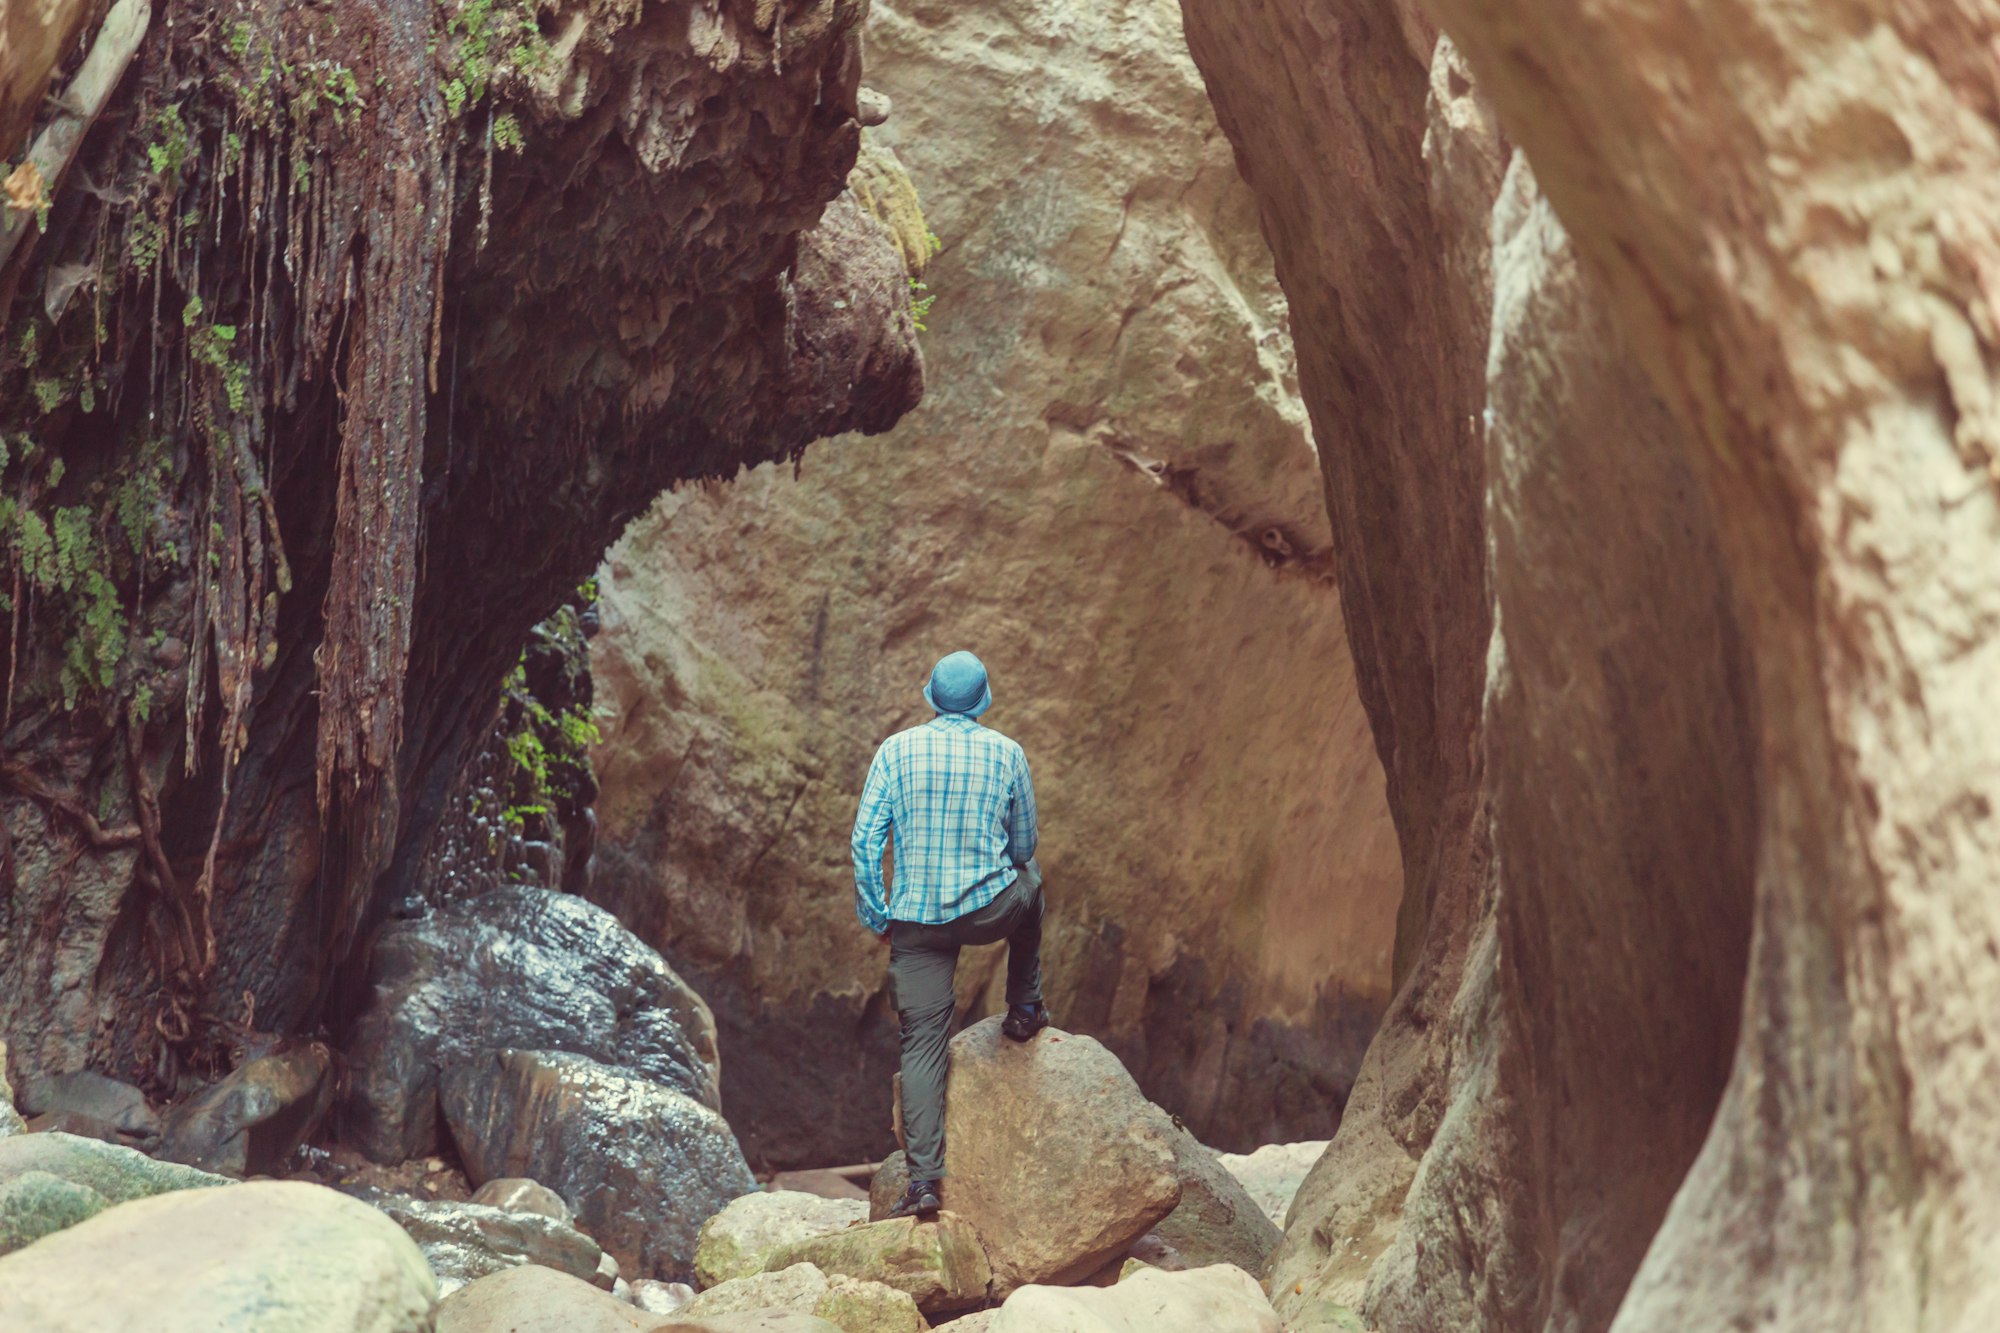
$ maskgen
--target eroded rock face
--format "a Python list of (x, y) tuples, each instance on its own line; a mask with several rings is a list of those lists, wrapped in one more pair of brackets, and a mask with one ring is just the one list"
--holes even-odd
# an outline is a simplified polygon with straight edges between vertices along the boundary
[[(802, 473), (759, 469), (725, 490), (678, 492), (637, 525), (610, 558), (594, 672), (606, 704), (599, 895), (687, 972), (713, 1004), (733, 1064), (726, 1105), (753, 1161), (774, 1167), (877, 1159), (883, 1154), (895, 1043), (882, 959), (854, 924), (846, 845), (861, 778), (881, 737), (925, 717), (916, 688), (946, 650), (973, 647), (993, 670), (997, 703), (986, 720), (1027, 746), (1042, 803), (1050, 905), (1046, 973), (1059, 1022), (1103, 1037), (1148, 1091), (1206, 1141), (1236, 1147), (1329, 1132), (1365, 1037), (1386, 998), (1398, 860), (1364, 716), (1355, 703), (1320, 485), (1269, 257), (1166, 0), (1088, 6), (884, 0), (869, 21), (869, 77), (895, 104), (879, 134), (911, 169), (943, 247), (928, 269), (928, 399), (899, 431), (816, 453)], [(961, 971), (968, 1016), (989, 1012), (999, 958), (974, 952)]]
[[(1459, 529), (1420, 562), (1368, 527), (1366, 496), (1339, 477), (1383, 478), (1419, 450), (1328, 452), (1329, 503), (1363, 548), (1341, 571), (1350, 624), (1370, 613), (1369, 570), (1395, 571), (1436, 603), (1491, 598), (1492, 641), (1428, 640), (1410, 611), (1381, 613), (1383, 632), (1449, 647), (1423, 670), (1383, 671), (1369, 703), (1379, 738), (1402, 749), (1401, 717), (1476, 682), (1481, 711), (1447, 718), (1438, 739), (1471, 762), (1427, 788), (1389, 784), (1399, 829), (1444, 830), (1472, 874), (1410, 881), (1409, 977), (1370, 1052), (1338, 1136), (1299, 1194), (1272, 1280), (1281, 1310), (1301, 1323), (1362, 1316), (1381, 1328), (1898, 1328), (1922, 1317), (1969, 1330), (1994, 1318), (1992, 1195), (2000, 1138), (1960, 1094), (1993, 1073), (1967, 1004), (2000, 992), (1990, 881), (2000, 848), (1989, 814), (2000, 739), (1967, 683), (1994, 670), (1996, 525), (1991, 389), (1994, 140), (1990, 78), (1969, 75), (1961, 54), (1991, 36), (1992, 16), (1918, 5), (1863, 30), (1769, 6), (1665, 18), (1615, 3), (1578, 25), (1575, 10), (1438, 5), (1470, 66), (1406, 10), (1188, 2), (1191, 36), (1263, 211), (1298, 318), (1303, 377), (1320, 431), (1353, 408), (1369, 287), (1345, 280), (1371, 253), (1356, 218), (1392, 237), (1404, 263), (1386, 279), (1420, 295), (1445, 276), (1474, 300), (1433, 323), (1457, 386), (1476, 368), (1479, 438), (1455, 450), (1407, 514), (1483, 472), (1484, 540)], [(1423, 170), (1409, 154), (1422, 60), (1432, 64)], [(1479, 128), (1476, 70), (1524, 158)], [(1480, 311), (1479, 236), (1490, 236), (1491, 311)], [(1343, 308), (1310, 311), (1301, 293), (1337, 291)], [(1345, 214), (1314, 206), (1341, 190)]]

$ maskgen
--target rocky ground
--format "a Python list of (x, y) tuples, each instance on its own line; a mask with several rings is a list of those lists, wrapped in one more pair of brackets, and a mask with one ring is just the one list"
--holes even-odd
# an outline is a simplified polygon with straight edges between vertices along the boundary
[(716, 1104), (721, 1076), (708, 1009), (655, 953), (598, 907), (544, 888), (505, 887), (397, 922), (377, 952), (367, 1007), (342, 1080), (323, 1045), (255, 1053), (202, 1098), (161, 1111), (134, 1087), (88, 1072), (0, 1082), (0, 1327), (43, 1329), (242, 1327), (519, 1333), (657, 1329), (913, 1333), (917, 1330), (1278, 1330), (1260, 1280), (1311, 1143), (1220, 1159), (1144, 1096), (1118, 1059), (1096, 1040), (1050, 1028), (1026, 1045), (1005, 1041), (991, 1018), (954, 1038), (945, 1210), (929, 1221), (885, 1216), (904, 1179), (900, 1152), (879, 1166), (866, 1196), (835, 1171), (794, 1176), (824, 1192), (758, 1186)]

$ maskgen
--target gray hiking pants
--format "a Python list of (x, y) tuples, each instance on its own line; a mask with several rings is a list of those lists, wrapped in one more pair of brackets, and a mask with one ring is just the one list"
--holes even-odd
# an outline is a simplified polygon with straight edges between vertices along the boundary
[(892, 921), (890, 973), (901, 1023), (902, 1108), (910, 1179), (941, 1179), (945, 1173), (944, 1108), (950, 1029), (955, 1007), (953, 984), (960, 948), (1008, 941), (1007, 1004), (1038, 1004), (1042, 998), (1039, 954), (1044, 906), (1039, 867), (1031, 860), (1012, 884), (984, 907), (949, 922), (934, 924)]

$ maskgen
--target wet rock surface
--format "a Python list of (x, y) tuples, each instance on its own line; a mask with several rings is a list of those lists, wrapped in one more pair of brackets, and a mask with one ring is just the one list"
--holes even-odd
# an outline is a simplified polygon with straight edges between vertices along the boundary
[(285, 1052), (252, 1058), (203, 1092), (171, 1108), (163, 1120), (157, 1154), (163, 1158), (235, 1176), (276, 1173), (284, 1167), (301, 1144), (314, 1135), (329, 1112), (335, 1096), (332, 1051), (322, 1043), (310, 1042)]
[(1172, 1126), (1144, 1097), (1115, 1056), (1094, 1040), (1049, 1028), (1026, 1044), (1003, 1039), (998, 1016), (977, 1023), (951, 1039), (947, 1095), (945, 1207), (971, 1225), (988, 1254), (996, 1296), (1027, 1284), (1082, 1281), (1125, 1252), (1173, 1211), (1182, 1198)]
[(865, 1200), (837, 1200), (788, 1190), (762, 1190), (735, 1199), (701, 1225), (695, 1264), (695, 1277), (704, 1288), (764, 1271), (772, 1255), (784, 1246), (839, 1231), (868, 1220), (869, 1210)]
[(185, 1333), (220, 1328), (311, 1329), (337, 1333), (425, 1333), (438, 1303), (434, 1281), (417, 1247), (393, 1222), (366, 1205), (323, 1187), (303, 1183), (262, 1181), (172, 1193), (121, 1204), (0, 1261), (0, 1327), (67, 1333), (140, 1328)]
[(130, 1148), (58, 1132), (41, 1132), (0, 1139), (0, 1253), (11, 1252), (49, 1234), (77, 1224), (117, 1204), (174, 1191), (231, 1185), (229, 1178), (173, 1163), (158, 1161)]
[(970, 1224), (948, 1209), (927, 1220), (911, 1218), (880, 1220), (780, 1245), (768, 1258), (766, 1268), (775, 1272), (806, 1263), (825, 1273), (883, 1284), (909, 1295), (926, 1315), (966, 1310), (985, 1303), (993, 1276), (981, 1239)]
[(507, 887), (436, 908), (417, 919), (391, 922), (377, 941), (369, 967), (370, 998), (349, 1041), (351, 1134), (377, 1161), (394, 1162), (430, 1151), (437, 1141), (440, 1071), (510, 1048), (569, 1051), (715, 1107), (720, 1103), (715, 1027), (703, 1001), (662, 958), (602, 909), (568, 894), (529, 887)]
[(504, 1177), (485, 1181), (471, 1196), (471, 1202), (511, 1212), (535, 1214), (566, 1223), (571, 1220), (572, 1211), (562, 1197), (536, 1181), (521, 1177)]
[(1281, 1333), (1282, 1326), (1256, 1279), (1234, 1266), (1220, 1265), (1171, 1274), (1146, 1268), (1109, 1287), (1069, 1287), (1029, 1286), (1016, 1291), (985, 1326), (987, 1333)]
[(731, 1200), (757, 1187), (733, 1135), (716, 1110), (684, 1092), (570, 1052), (500, 1051), (452, 1065), (443, 1077), (443, 1105), (449, 1128), (475, 1183), (507, 1176), (529, 1176), (575, 1203), (575, 1223), (617, 1259), (623, 1274), (683, 1281), (693, 1275), (699, 1227)]
[(605, 1255), (595, 1241), (561, 1219), (530, 1211), (516, 1211), (474, 1202), (413, 1199), (359, 1189), (352, 1194), (394, 1220), (418, 1245), (438, 1281), (440, 1296), (447, 1296), (462, 1286), (484, 1276), (528, 1263), (542, 1266), (600, 1285), (596, 1280)]

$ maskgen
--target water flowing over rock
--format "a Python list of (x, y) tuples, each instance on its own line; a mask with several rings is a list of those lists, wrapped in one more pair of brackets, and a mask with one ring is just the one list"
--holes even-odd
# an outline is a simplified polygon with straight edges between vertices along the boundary
[(680, 1281), (692, 1275), (701, 1223), (756, 1184), (729, 1127), (713, 1109), (682, 1092), (568, 1052), (504, 1051), (454, 1065), (446, 1072), (442, 1090), (445, 1115), (470, 1177), (479, 1182), (502, 1176), (525, 1175), (546, 1183), (574, 1206), (577, 1224), (618, 1260), (622, 1273)]
[(529, 887), (507, 887), (387, 925), (372, 953), (369, 972), (371, 998), (350, 1039), (352, 1136), (377, 1161), (391, 1163), (430, 1151), (437, 1141), (439, 1080), (443, 1071), (509, 1049), (562, 1049), (687, 1094), (709, 1107), (719, 1105), (720, 1068), (713, 1022), (703, 1001), (662, 959), (603, 910), (570, 895)]
[[(897, 432), (816, 452), (797, 478), (781, 467), (669, 496), (614, 549), (603, 582), (605, 631), (592, 646), (605, 726), (598, 896), (668, 954), (715, 1006), (732, 1067), (724, 1107), (760, 1168), (879, 1159), (896, 1044), (881, 957), (854, 923), (846, 844), (862, 775), (880, 738), (925, 716), (915, 691), (937, 656), (967, 645), (993, 669), (997, 703), (987, 720), (1027, 746), (1048, 823), (1042, 858), (1051, 886), (1046, 973), (1059, 1022), (1103, 1037), (1146, 1091), (1208, 1142), (1231, 1148), (1330, 1133), (1367, 1036), (1386, 1000), (1398, 861), (1364, 713), (1356, 706), (1320, 483), (1267, 249), (1185, 49), (1173, 0), (877, 1), (868, 26), (869, 81), (894, 101), (878, 131), (916, 178), (942, 248), (926, 267), (928, 398)], [(988, 950), (966, 955), (960, 1001), (971, 1018), (993, 1010), (999, 958)]]
[(124, 1203), (0, 1261), (0, 1326), (58, 1333), (86, 1333), (111, 1328), (144, 1328), (179, 1333), (226, 1328), (313, 1329), (336, 1333), (420, 1333), (431, 1328), (437, 1298), (434, 1280), (415, 1244), (394, 1223), (366, 1205), (322, 1187), (297, 1182), (255, 1182), (208, 1190), (189, 1190)]

